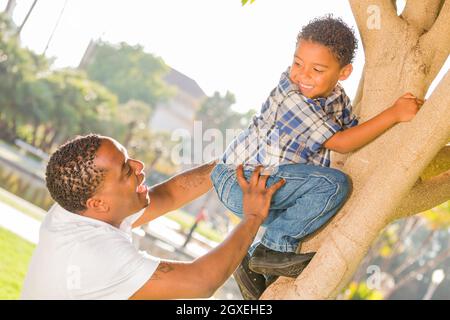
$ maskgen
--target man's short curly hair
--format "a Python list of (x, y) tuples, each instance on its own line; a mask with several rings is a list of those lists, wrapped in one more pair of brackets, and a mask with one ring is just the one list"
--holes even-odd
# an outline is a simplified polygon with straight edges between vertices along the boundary
[(80, 136), (61, 145), (50, 157), (46, 170), (46, 185), (53, 199), (64, 208), (73, 213), (79, 213), (86, 210), (86, 201), (96, 192), (103, 181), (105, 170), (95, 166), (94, 161), (95, 156), (101, 144), (102, 138), (94, 133), (86, 136)]
[(323, 45), (329, 48), (338, 61), (341, 67), (342, 67), (352, 62), (358, 45), (353, 28), (351, 28), (339, 18), (335, 18), (330, 14), (323, 17), (315, 18), (302, 28), (297, 37), (297, 46), (301, 39), (315, 42)]

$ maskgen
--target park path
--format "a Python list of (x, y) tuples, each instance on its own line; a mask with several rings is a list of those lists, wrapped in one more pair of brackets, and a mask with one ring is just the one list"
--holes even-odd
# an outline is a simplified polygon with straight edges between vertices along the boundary
[(32, 243), (37, 244), (39, 237), (39, 233), (40, 221), (37, 220), (26, 215), (20, 211), (0, 201), (0, 226), (7, 229)]
[[(41, 222), (27, 215), (7, 204), (0, 201), (0, 226), (37, 245), (39, 238), (39, 230)], [(185, 240), (185, 236), (180, 234), (177, 230), (176, 223), (164, 217), (161, 217), (153, 221), (146, 227), (146, 231), (152, 234), (161, 240), (177, 248), (181, 247)], [(205, 254), (208, 250), (197, 244), (194, 241), (186, 248), (193, 257), (197, 257)]]

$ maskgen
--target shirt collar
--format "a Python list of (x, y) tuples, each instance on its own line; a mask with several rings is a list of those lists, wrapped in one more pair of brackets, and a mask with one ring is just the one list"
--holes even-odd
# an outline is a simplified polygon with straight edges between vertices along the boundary
[(341, 95), (343, 89), (340, 83), (337, 83), (335, 87), (331, 93), (328, 97), (321, 97), (313, 99), (308, 98), (302, 95), (299, 90), (298, 86), (291, 81), (289, 77), (290, 67), (288, 67), (286, 71), (282, 73), (278, 86), (280, 91), (286, 96), (290, 91), (297, 91), (303, 98), (303, 99), (309, 103), (312, 103), (320, 105), (322, 107), (329, 105)]
[(299, 89), (297, 85), (291, 82), (290, 77), (289, 79), (290, 67), (288, 67), (286, 71), (282, 73), (282, 74), (280, 78), (279, 84), (278, 86), (281, 92), (285, 95), (286, 95), (291, 91), (299, 91)]
[(59, 204), (55, 203), (49, 210), (47, 216), (49, 221), (48, 222), (51, 226), (60, 228), (62, 226), (66, 225), (70, 226), (77, 223), (82, 223), (99, 226), (111, 228), (130, 234), (131, 234), (131, 227), (134, 222), (138, 220), (138, 218), (142, 216), (146, 208), (144, 208), (130, 215), (123, 220), (118, 228), (106, 222), (96, 219), (73, 213), (63, 208)]

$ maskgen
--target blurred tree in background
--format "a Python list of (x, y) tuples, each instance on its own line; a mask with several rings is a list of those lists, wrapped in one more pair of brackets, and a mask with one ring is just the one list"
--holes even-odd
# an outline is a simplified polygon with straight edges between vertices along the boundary
[(132, 156), (140, 156), (151, 163), (167, 156), (164, 148), (170, 145), (170, 136), (151, 133), (148, 124), (155, 104), (168, 98), (173, 91), (163, 80), (168, 68), (161, 59), (144, 52), (141, 46), (130, 46), (124, 43), (116, 45), (100, 42), (96, 43), (89, 60), (85, 60), (84, 69), (51, 69), (51, 60), (22, 47), (12, 24), (4, 14), (0, 15), (0, 138), (13, 144), (16, 139), (21, 139), (48, 153), (60, 144), (78, 134), (82, 135), (92, 132), (112, 136), (129, 148)]
[[(132, 46), (125, 43), (113, 44), (101, 41), (91, 41), (78, 68), (53, 69), (51, 59), (21, 47), (15, 27), (5, 15), (0, 14), (0, 138), (12, 144), (19, 138), (48, 153), (62, 143), (75, 136), (93, 132), (114, 137), (128, 149), (131, 156), (143, 160), (150, 172), (155, 166), (165, 174), (170, 174), (179, 169), (172, 162), (169, 151), (175, 143), (170, 139), (170, 135), (152, 131), (149, 124), (156, 105), (169, 99), (175, 94), (175, 89), (165, 82), (164, 77), (170, 69), (162, 59), (144, 51), (142, 46)], [(202, 121), (203, 130), (218, 128), (225, 138), (227, 129), (238, 130), (247, 126), (253, 110), (243, 114), (232, 110), (231, 106), (235, 103), (234, 95), (228, 92), (223, 96), (216, 92), (206, 99), (197, 112), (196, 119)], [(235, 136), (235, 131), (231, 131), (231, 135)]]
[[(0, 119), (0, 137), (11, 142), (17, 135), (17, 130), (21, 123), (26, 122), (33, 117), (38, 117), (36, 108), (32, 109), (28, 103), (30, 98), (29, 95), (38, 91), (37, 77), (48, 68), (47, 60), (35, 54), (29, 50), (21, 48), (19, 41), (12, 29), (12, 24), (4, 15), (0, 14), (0, 104), (1, 108)], [(44, 97), (41, 97), (32, 102), (35, 102)]]
[[(423, 299), (427, 293), (434, 294), (434, 299), (447, 299), (450, 295), (450, 200), (443, 204), (410, 218), (397, 221), (389, 225), (381, 234), (368, 253), (355, 275), (351, 283), (341, 296), (341, 298), (353, 299)], [(442, 283), (434, 283), (433, 275), (437, 270), (445, 277), (441, 279)], [(436, 293), (429, 290), (435, 286)]]
[(13, 143), (15, 139), (21, 139), (47, 152), (59, 144), (70, 138), (75, 134), (83, 134), (91, 132), (113, 135), (120, 126), (117, 115), (117, 97), (102, 85), (89, 79), (85, 73), (78, 70), (66, 69), (54, 71), (50, 69), (51, 61), (46, 58), (20, 46), (17, 36), (10, 30), (11, 24), (4, 16), (0, 14), (0, 104), (1, 108), (0, 119), (0, 138)]
[(118, 111), (121, 127), (114, 136), (127, 148), (132, 156), (141, 160), (147, 165), (146, 170), (150, 171), (162, 158), (167, 171), (175, 171), (175, 166), (171, 165), (169, 148), (173, 144), (168, 134), (154, 132), (148, 127), (156, 105), (170, 98), (175, 93), (174, 88), (168, 86), (164, 80), (169, 68), (162, 59), (144, 51), (141, 45), (132, 46), (122, 42), (116, 45), (105, 42), (99, 40), (91, 43), (80, 65), (81, 69), (85, 70), (89, 78), (102, 84), (116, 94), (120, 103)]
[(227, 91), (225, 95), (221, 96), (219, 92), (216, 92), (205, 100), (196, 114), (196, 120), (201, 121), (203, 130), (212, 129), (219, 129), (225, 138), (227, 129), (242, 129), (248, 126), (249, 121), (256, 110), (250, 110), (245, 113), (240, 113), (233, 111), (231, 107), (235, 102), (235, 98), (233, 94)]
[(163, 76), (166, 75), (169, 69), (162, 59), (158, 58), (151, 54), (144, 52), (143, 47), (139, 45), (131, 46), (123, 42), (117, 45), (101, 41), (98, 41), (93, 44), (92, 52), (88, 58), (84, 60), (80, 68), (85, 69), (90, 79), (101, 83), (117, 95), (120, 103), (126, 103), (131, 100), (138, 100), (147, 104), (150, 108), (154, 107), (157, 103), (167, 99), (173, 93), (168, 87), (163, 80)]
[[(120, 127), (117, 117), (117, 97), (107, 89), (98, 83), (88, 79), (85, 73), (71, 69), (64, 69), (51, 72), (41, 80), (49, 90), (47, 94), (50, 98), (46, 105), (41, 105), (42, 109), (47, 109), (49, 116), (46, 122), (41, 122), (40, 126), (36, 128), (32, 131), (41, 132), (38, 147), (48, 152), (53, 146), (58, 145), (77, 134), (86, 134), (92, 132), (97, 132), (106, 135), (115, 135)], [(39, 141), (36, 136), (35, 144)]]

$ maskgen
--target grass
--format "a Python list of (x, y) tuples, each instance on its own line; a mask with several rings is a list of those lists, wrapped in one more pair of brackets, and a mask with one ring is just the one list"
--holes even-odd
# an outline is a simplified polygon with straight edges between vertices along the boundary
[[(0, 300), (12, 300), (19, 299), (22, 286), (35, 245), (25, 240), (13, 233), (0, 227)], [(34, 218), (38, 220), (42, 220), (42, 215), (41, 210), (36, 209), (32, 206), (27, 206), (26, 204), (2, 189), (0, 189), (0, 200)], [(178, 210), (168, 214), (167, 217), (180, 224), (183, 230), (188, 231), (194, 222), (194, 218), (185, 212)], [(223, 240), (223, 236), (202, 222), (196, 230), (199, 233), (210, 240), (219, 242)]]
[(0, 228), (0, 300), (10, 300), (19, 299), (22, 286), (35, 245), (34, 245), (11, 232), (6, 230), (7, 229)]

